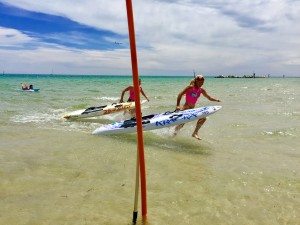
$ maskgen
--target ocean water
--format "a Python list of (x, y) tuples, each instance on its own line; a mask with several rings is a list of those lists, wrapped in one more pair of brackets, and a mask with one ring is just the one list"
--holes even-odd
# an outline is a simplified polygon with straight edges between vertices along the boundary
[[(196, 122), (187, 123), (176, 137), (172, 137), (173, 128), (168, 128), (144, 132), (144, 141), (147, 182), (147, 222), (142, 222), (139, 201), (139, 214), (137, 224), (159, 225), (174, 224), (229, 225), (252, 224), (292, 225), (300, 224), (300, 78), (220, 79), (207, 77), (203, 86), (211, 96), (223, 100), (219, 103), (209, 101), (202, 96), (198, 101), (197, 106), (220, 105), (224, 108), (208, 118), (198, 134), (204, 139), (199, 141), (191, 137)], [(112, 76), (77, 76), (1, 75), (0, 83), (0, 224), (18, 225), (63, 224), (82, 225), (105, 224), (109, 225), (131, 224), (134, 204), (136, 153), (136, 134), (110, 135), (106, 136), (92, 135), (92, 131), (104, 124), (125, 118), (122, 112), (101, 117), (69, 122), (60, 118), (65, 113), (84, 108), (118, 102), (121, 94), (121, 90), (132, 83), (132, 77)], [(189, 84), (191, 77), (151, 77), (141, 76), (143, 88), (151, 100), (142, 106), (143, 115), (175, 110), (177, 93)], [(39, 92), (24, 92), (20, 90), (20, 81), (41, 89)]]

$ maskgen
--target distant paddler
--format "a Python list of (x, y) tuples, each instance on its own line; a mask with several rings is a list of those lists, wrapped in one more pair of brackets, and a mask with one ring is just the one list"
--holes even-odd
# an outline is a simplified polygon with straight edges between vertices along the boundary
[(32, 84), (28, 86), (28, 85), (25, 84), (27, 83), (21, 83), (21, 86), (22, 90), (33, 90), (34, 89)]
[(21, 86), (22, 90), (29, 90), (30, 89), (28, 85), (25, 84), (27, 83), (21, 83)]
[(34, 88), (32, 84), (29, 85), (29, 86), (24, 83), (21, 83), (21, 88), (24, 92), (25, 91), (35, 92), (41, 90), (38, 88)]

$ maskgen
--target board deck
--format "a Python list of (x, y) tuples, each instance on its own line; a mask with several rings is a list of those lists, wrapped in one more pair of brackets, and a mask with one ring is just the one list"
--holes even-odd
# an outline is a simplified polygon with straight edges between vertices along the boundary
[[(126, 102), (124, 103), (114, 103), (110, 105), (107, 105), (95, 107), (90, 107), (86, 109), (79, 110), (71, 112), (63, 116), (62, 117), (62, 118), (67, 119), (73, 119), (86, 118), (100, 116), (118, 112), (120, 111), (129, 110), (135, 108), (135, 102)], [(146, 100), (144, 100), (140, 102), (142, 104), (148, 101)]]
[[(156, 114), (153, 114), (142, 117), (142, 125), (144, 131), (158, 129), (173, 126), (178, 124), (182, 124), (198, 119), (206, 117), (220, 110), (223, 106), (207, 106), (205, 107), (185, 110), (174, 112), (168, 112)], [(103, 125), (103, 126), (95, 130), (92, 134), (114, 134), (129, 133), (136, 132), (137, 123), (135, 118), (131, 119), (112, 123), (107, 125)]]
[(21, 89), (21, 91), (31, 92), (35, 92), (41, 90), (38, 88), (33, 88), (31, 89)]

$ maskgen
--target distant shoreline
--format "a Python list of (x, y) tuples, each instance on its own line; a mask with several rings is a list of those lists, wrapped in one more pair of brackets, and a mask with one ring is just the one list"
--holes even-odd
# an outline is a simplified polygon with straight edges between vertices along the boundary
[(268, 75), (261, 76), (251, 75), (245, 75), (241, 76), (231, 75), (224, 76), (222, 75), (218, 75), (220, 76), (215, 76), (215, 78), (269, 78), (272, 76)]
[[(7, 73), (1, 74), (0, 72), (0, 77), (51, 77), (104, 77), (119, 78), (121, 77), (125, 78), (132, 77), (132, 75), (107, 75), (101, 74), (97, 75), (89, 74), (29, 74), (23, 73), (25, 74), (15, 73)], [(274, 76), (266, 75), (262, 76), (256, 75), (258, 76), (249, 75), (245, 75), (241, 76), (237, 75), (221, 75), (217, 76), (209, 75), (204, 76), (207, 78), (300, 78), (300, 76)], [(139, 77), (144, 78), (157, 78), (161, 77), (173, 79), (174, 77), (177, 78), (193, 78), (193, 76), (191, 75), (141, 75), (140, 73)]]

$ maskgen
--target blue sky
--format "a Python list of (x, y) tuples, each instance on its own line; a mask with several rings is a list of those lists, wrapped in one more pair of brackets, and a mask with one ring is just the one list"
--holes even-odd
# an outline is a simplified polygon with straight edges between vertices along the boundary
[[(194, 71), (199, 74), (214, 76), (221, 74), (251, 75), (254, 71), (257, 75), (286, 76), (300, 76), (300, 1), (294, 0), (284, 0), (246, 1), (230, 0), (226, 1), (218, 0), (203, 1), (199, 0), (155, 0), (140, 1), (132, 0), (134, 13), (139, 70), (139, 75), (191, 75)], [(70, 0), (58, 1), (0, 0), (0, 70), (6, 73), (32, 73), (47, 74), (53, 72), (57, 74), (126, 75), (131, 75), (131, 65), (125, 0), (96, 0), (74, 1)]]
[[(117, 39), (123, 36), (108, 30), (97, 29), (90, 26), (81, 24), (62, 16), (53, 15), (31, 11), (7, 5), (0, 3), (0, 13), (1, 21), (0, 23), (2, 27), (6, 27), (18, 30), (28, 36), (38, 39), (42, 42), (52, 44), (56, 44), (72, 48), (83, 49), (93, 49), (97, 50), (114, 49), (116, 46), (110, 41), (105, 40), (106, 35), (107, 36)], [(26, 49), (28, 46), (21, 46)]]

